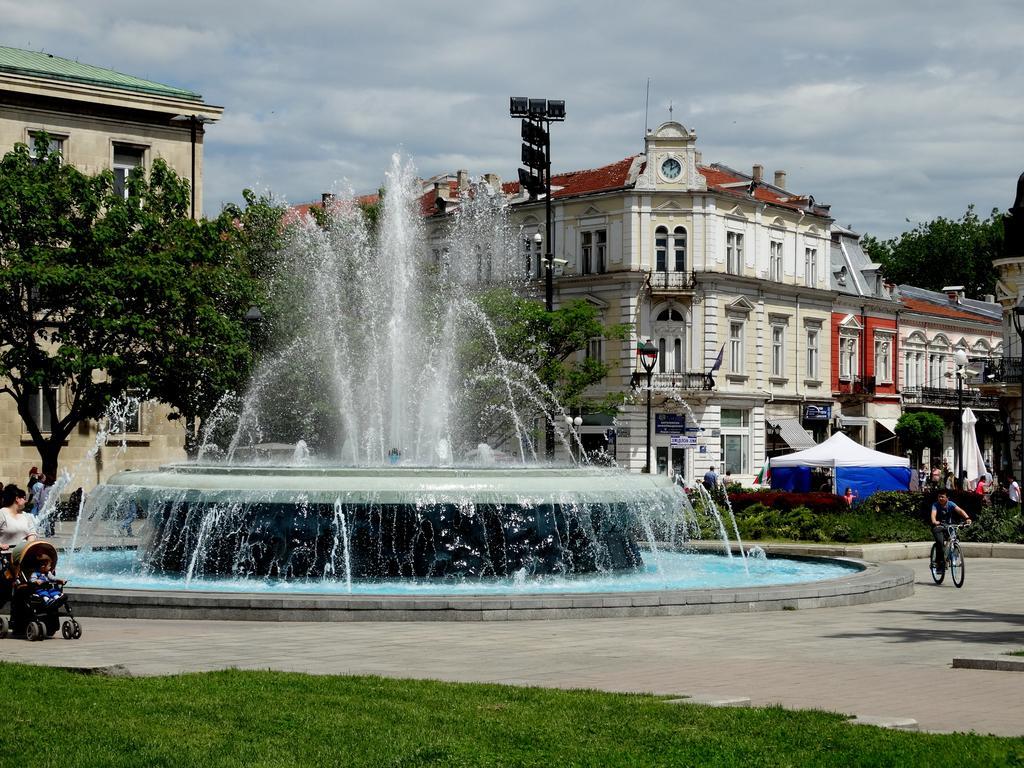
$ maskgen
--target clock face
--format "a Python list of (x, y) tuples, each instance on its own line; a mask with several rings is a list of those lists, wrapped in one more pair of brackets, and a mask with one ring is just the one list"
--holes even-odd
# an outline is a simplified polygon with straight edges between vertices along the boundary
[(664, 161), (661, 166), (661, 171), (664, 177), (670, 180), (676, 179), (680, 175), (682, 168), (680, 162), (674, 158), (669, 158)]

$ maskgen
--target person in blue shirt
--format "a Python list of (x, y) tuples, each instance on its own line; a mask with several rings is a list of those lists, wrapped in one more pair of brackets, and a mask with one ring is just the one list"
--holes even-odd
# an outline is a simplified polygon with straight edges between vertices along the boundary
[[(952, 523), (954, 513), (966, 521), (965, 525), (970, 525), (972, 521), (968, 514), (960, 507), (950, 500), (947, 491), (943, 490), (938, 493), (936, 502), (932, 504), (930, 519), (934, 539), (941, 553), (945, 551), (945, 525)], [(937, 565), (937, 572), (944, 572), (945, 564), (944, 556)]]
[(713, 493), (717, 490), (719, 483), (719, 479), (716, 471), (716, 466), (712, 465), (708, 471), (705, 474), (703, 478), (703, 483), (705, 487), (709, 492)]

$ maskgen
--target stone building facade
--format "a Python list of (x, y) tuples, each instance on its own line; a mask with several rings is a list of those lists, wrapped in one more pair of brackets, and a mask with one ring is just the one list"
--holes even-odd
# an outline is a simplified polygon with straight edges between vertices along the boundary
[[(121, 183), (133, 167), (149, 168), (156, 158), (163, 158), (182, 178), (189, 179), (195, 192), (194, 215), (201, 214), (204, 124), (220, 117), (223, 108), (206, 103), (197, 93), (48, 54), (0, 47), (0, 152), (9, 152), (17, 142), (34, 146), (34, 137), (43, 131), (51, 138), (51, 149), (59, 151), (64, 161), (91, 175), (105, 169), (113, 170), (116, 183)], [(128, 432), (99, 439), (95, 422), (82, 423), (61, 453), (61, 467), (75, 474), (72, 483), (87, 490), (114, 472), (127, 468), (147, 468), (184, 458), (184, 434), (179, 424), (166, 420), (167, 409), (158, 403), (144, 402), (128, 420)], [(11, 398), (0, 395), (0, 481), (24, 483), (30, 468), (41, 463)], [(57, 392), (58, 403), (67, 401), (68, 392)]]

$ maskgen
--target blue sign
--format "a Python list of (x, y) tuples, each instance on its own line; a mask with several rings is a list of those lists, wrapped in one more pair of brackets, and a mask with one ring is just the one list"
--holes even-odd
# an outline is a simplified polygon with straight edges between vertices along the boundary
[(659, 434), (680, 435), (684, 434), (686, 430), (685, 420), (685, 416), (680, 414), (655, 414), (655, 432)]
[(832, 415), (832, 405), (807, 405), (805, 408), (804, 419), (808, 421), (827, 421), (831, 419)]

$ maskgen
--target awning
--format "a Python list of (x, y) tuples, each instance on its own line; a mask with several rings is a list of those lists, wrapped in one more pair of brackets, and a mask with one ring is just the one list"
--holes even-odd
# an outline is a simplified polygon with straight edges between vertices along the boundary
[(779, 437), (794, 450), (799, 450), (814, 447), (816, 444), (813, 438), (801, 425), (797, 418), (782, 418), (773, 420), (765, 420), (769, 426), (778, 430)]
[(868, 424), (868, 418), (863, 416), (853, 416), (841, 415), (839, 418), (842, 427), (859, 426), (866, 427)]
[(895, 435), (895, 431), (898, 419), (892, 418), (876, 418), (875, 421), (891, 433)]

